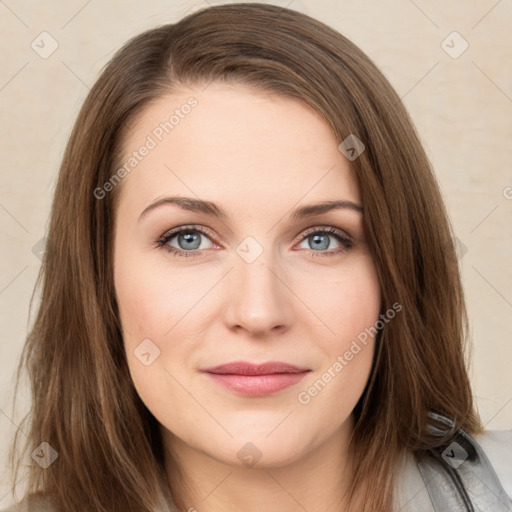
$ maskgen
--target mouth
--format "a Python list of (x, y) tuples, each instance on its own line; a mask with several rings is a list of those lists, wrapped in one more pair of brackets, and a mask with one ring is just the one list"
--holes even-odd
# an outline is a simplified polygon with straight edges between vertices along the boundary
[(302, 368), (282, 362), (272, 362), (260, 364), (256, 364), (244, 362), (234, 362), (206, 369), (201, 371), (204, 373), (216, 383), (233, 392), (247, 396), (263, 396), (273, 394), (285, 389), (301, 381), (311, 370), (306, 368)]

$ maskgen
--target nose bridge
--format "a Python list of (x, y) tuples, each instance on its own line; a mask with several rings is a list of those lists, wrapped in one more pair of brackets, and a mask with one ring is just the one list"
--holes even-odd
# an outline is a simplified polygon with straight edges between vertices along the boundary
[(231, 282), (232, 290), (229, 311), (229, 321), (250, 331), (267, 331), (279, 326), (284, 326), (289, 324), (291, 318), (290, 299), (284, 285), (277, 276), (279, 265), (275, 251), (270, 247), (265, 247), (252, 236), (248, 236), (237, 246)]
[(243, 296), (249, 298), (253, 308), (256, 307), (260, 308), (263, 304), (272, 302), (276, 293), (277, 279), (275, 275), (270, 269), (275, 266), (275, 258), (271, 247), (267, 244), (266, 248), (253, 237), (249, 236), (240, 243), (236, 250), (238, 256), (235, 261), (235, 271), (236, 279), (240, 280), (240, 286), (239, 291), (242, 295), (239, 299), (243, 300)]

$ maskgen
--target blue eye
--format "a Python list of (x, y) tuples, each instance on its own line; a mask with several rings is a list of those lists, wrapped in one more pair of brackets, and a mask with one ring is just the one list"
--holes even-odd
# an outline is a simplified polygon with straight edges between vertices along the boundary
[[(204, 255), (203, 250), (210, 249), (214, 246), (209, 235), (204, 229), (199, 226), (182, 226), (164, 234), (156, 242), (157, 247), (164, 248), (174, 255), (187, 257)], [(307, 247), (299, 247), (308, 250), (312, 256), (334, 256), (352, 248), (353, 244), (350, 238), (343, 232), (335, 228), (326, 226), (327, 227), (317, 227), (309, 229), (302, 237), (299, 244), (307, 243)], [(207, 243), (205, 247), (202, 239), (206, 239)]]
[[(315, 253), (314, 256), (319, 255), (327, 255), (325, 256), (336, 254), (352, 247), (352, 242), (348, 237), (338, 230), (330, 227), (320, 229), (312, 228), (315, 230), (307, 232), (300, 243), (307, 242), (308, 247), (301, 247), (312, 250)], [(334, 245), (332, 242), (333, 238), (335, 240)]]
[[(207, 249), (213, 246), (210, 239), (210, 244), (205, 247), (201, 247), (202, 237), (207, 237), (207, 233), (201, 229), (194, 227), (182, 227), (164, 235), (158, 240), (157, 245), (160, 247), (164, 247), (171, 253), (182, 256), (198, 256), (202, 254), (202, 249)], [(177, 246), (172, 244), (173, 240)]]

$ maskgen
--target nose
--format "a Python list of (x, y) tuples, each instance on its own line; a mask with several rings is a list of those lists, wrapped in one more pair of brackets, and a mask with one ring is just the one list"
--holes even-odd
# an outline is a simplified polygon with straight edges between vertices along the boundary
[(256, 261), (249, 263), (240, 258), (236, 257), (233, 271), (229, 273), (229, 282), (225, 284), (228, 296), (225, 304), (224, 317), (228, 327), (232, 330), (243, 330), (255, 337), (262, 337), (279, 332), (283, 332), (291, 326), (293, 314), (292, 303), (293, 295), (287, 286), (285, 273), (278, 270), (278, 266), (268, 258), (264, 258), (264, 252)]

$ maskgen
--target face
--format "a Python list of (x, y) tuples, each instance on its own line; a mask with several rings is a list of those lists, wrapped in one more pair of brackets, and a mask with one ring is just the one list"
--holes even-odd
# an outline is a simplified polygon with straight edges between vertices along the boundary
[[(124, 141), (126, 162), (137, 153), (120, 185), (115, 224), (114, 279), (129, 369), (139, 396), (161, 425), (167, 448), (178, 451), (183, 448), (235, 466), (254, 462), (260, 467), (279, 467), (299, 459), (350, 427), (351, 412), (362, 394), (370, 373), (375, 340), (366, 333), (380, 319), (380, 290), (377, 275), (364, 234), (360, 192), (348, 161), (338, 148), (339, 143), (319, 115), (300, 102), (257, 92), (246, 87), (212, 83), (202, 92), (200, 87), (168, 95), (146, 108)], [(256, 367), (240, 365), (226, 369), (211, 369), (234, 362), (253, 363), (288, 363), (259, 368), (260, 376), (245, 374)], [(307, 209), (303, 207), (328, 202), (339, 202), (337, 208)]]

